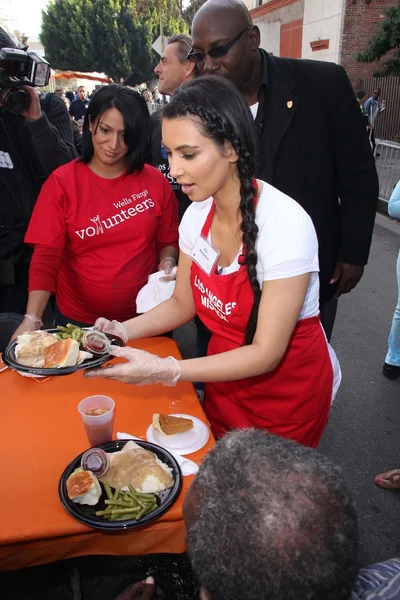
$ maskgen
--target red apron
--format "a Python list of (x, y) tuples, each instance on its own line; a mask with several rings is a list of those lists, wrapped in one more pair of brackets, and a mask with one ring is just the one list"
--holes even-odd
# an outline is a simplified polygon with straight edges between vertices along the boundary
[[(220, 438), (229, 430), (248, 427), (265, 428), (270, 432), (315, 448), (318, 444), (328, 420), (333, 382), (333, 371), (323, 330), (318, 316), (298, 321), (284, 356), (278, 366), (270, 373), (237, 381), (205, 384), (204, 408), (215, 437)], [(217, 267), (209, 276), (193, 261), (191, 267), (191, 285), (197, 314), (213, 334), (208, 347), (208, 356), (235, 349), (242, 345), (247, 324), (253, 303), (253, 294), (245, 265), (241, 265), (238, 271), (225, 275), (217, 275)], [(211, 225), (214, 209), (213, 204), (202, 230), (202, 235), (207, 238)]]

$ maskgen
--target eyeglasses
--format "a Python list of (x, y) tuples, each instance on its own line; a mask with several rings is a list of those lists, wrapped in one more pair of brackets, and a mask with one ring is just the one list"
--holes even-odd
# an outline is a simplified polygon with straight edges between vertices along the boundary
[(244, 29), (230, 42), (226, 44), (214, 47), (209, 50), (205, 52), (191, 50), (187, 55), (187, 59), (191, 62), (196, 63), (200, 63), (204, 61), (207, 54), (213, 59), (217, 59), (222, 57), (226, 55), (231, 47), (238, 41), (245, 31), (252, 28), (248, 26)]

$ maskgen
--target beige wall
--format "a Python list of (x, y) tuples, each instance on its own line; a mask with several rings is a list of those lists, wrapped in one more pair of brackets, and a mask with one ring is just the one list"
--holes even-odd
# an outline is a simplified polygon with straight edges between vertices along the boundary
[[(340, 47), (345, 5), (345, 0), (304, 0), (303, 34), (302, 47), (302, 58), (306, 58), (338, 63), (340, 62)], [(329, 40), (329, 48), (313, 51), (310, 46), (310, 42), (314, 42), (320, 40)]]

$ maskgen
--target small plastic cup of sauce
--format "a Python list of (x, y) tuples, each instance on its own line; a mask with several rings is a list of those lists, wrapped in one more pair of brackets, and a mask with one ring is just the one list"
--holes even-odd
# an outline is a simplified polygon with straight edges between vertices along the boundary
[(84, 453), (81, 460), (81, 466), (83, 470), (87, 470), (92, 472), (95, 476), (99, 477), (105, 474), (108, 469), (110, 464), (110, 460), (108, 454), (99, 448), (91, 448)]
[(90, 330), (85, 332), (82, 338), (82, 346), (84, 350), (93, 354), (99, 355), (103, 355), (108, 354), (111, 344), (111, 340), (102, 332), (95, 330)]

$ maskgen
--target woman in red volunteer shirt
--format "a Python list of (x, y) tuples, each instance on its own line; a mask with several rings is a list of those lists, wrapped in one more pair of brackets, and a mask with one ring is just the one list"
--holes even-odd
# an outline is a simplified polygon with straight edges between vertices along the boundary
[(169, 153), (171, 173), (192, 201), (180, 225), (180, 258), (175, 292), (172, 298), (151, 311), (121, 325), (100, 318), (95, 324), (101, 329), (134, 339), (155, 335), (189, 321), (196, 313), (213, 334), (208, 349), (208, 357), (177, 361), (171, 357), (161, 358), (133, 348), (114, 349), (114, 354), (125, 357), (130, 362), (86, 373), (88, 377), (105, 377), (138, 384), (158, 382), (173, 386), (179, 380), (205, 382), (204, 407), (214, 433), (218, 438), (228, 430), (244, 427), (260, 427), (312, 447), (317, 446), (327, 422), (332, 396), (340, 378), (340, 370), (334, 353), (330, 354), (319, 316), (318, 243), (311, 219), (297, 203), (265, 182), (253, 179), (256, 144), (252, 116), (240, 92), (228, 82), (217, 77), (202, 77), (180, 88), (164, 111), (162, 129), (163, 143)]
[(91, 326), (99, 315), (125, 320), (136, 315), (136, 299), (138, 291), (147, 283), (148, 276), (159, 268), (169, 270), (174, 266), (177, 255), (178, 221), (178, 208), (177, 201), (166, 179), (154, 168), (145, 163), (149, 141), (149, 116), (146, 104), (140, 95), (122, 85), (112, 84), (99, 90), (91, 101), (84, 122), (84, 148), (82, 158), (57, 169), (46, 182), (39, 197), (24, 241), (35, 247), (30, 269), (29, 296), (26, 318), (15, 334), (41, 327), (41, 317), (51, 294), (56, 294), (55, 324), (74, 323)]

